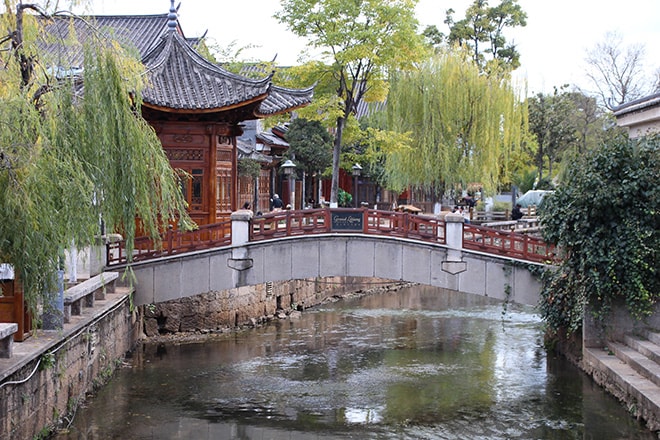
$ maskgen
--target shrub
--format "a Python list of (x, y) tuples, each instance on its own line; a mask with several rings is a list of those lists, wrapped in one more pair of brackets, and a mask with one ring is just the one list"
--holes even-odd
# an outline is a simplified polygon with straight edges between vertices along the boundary
[(540, 213), (545, 239), (562, 249), (564, 258), (558, 270), (549, 272), (545, 278), (541, 307), (543, 317), (552, 330), (566, 329), (570, 332), (580, 328), (586, 303), (590, 304), (599, 319), (606, 317), (614, 300), (623, 299), (633, 317), (640, 319), (651, 314), (660, 294), (659, 258), (660, 250), (660, 138), (656, 136), (637, 141), (614, 139), (602, 147), (589, 152), (572, 164), (567, 171), (566, 179), (554, 193), (545, 197)]

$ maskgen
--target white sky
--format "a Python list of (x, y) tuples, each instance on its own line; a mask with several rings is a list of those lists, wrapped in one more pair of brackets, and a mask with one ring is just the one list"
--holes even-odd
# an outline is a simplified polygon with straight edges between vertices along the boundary
[[(519, 4), (528, 15), (527, 26), (506, 34), (507, 40), (515, 42), (521, 54), (521, 66), (517, 72), (518, 77), (527, 79), (529, 93), (551, 92), (553, 86), (559, 86), (565, 83), (578, 85), (586, 89), (591, 88), (584, 76), (585, 67), (584, 60), (586, 50), (594, 47), (608, 31), (618, 31), (622, 36), (625, 44), (643, 44), (646, 48), (646, 64), (650, 72), (660, 67), (660, 0), (519, 0)], [(186, 36), (200, 36), (205, 31), (221, 46), (227, 46), (235, 39), (238, 47), (259, 46), (244, 52), (243, 56), (251, 59), (270, 60), (276, 55), (280, 65), (296, 64), (299, 52), (305, 48), (305, 42), (296, 37), (274, 19), (273, 14), (281, 8), (279, 0), (175, 0), (175, 6), (181, 2), (179, 18)], [(93, 0), (93, 14), (153, 14), (168, 13), (170, 0)], [(419, 0), (417, 14), (422, 28), (433, 23), (444, 32), (445, 9), (455, 9), (454, 19), (463, 19), (465, 10), (472, 0)], [(497, 4), (497, 0), (490, 0), (491, 5)]]

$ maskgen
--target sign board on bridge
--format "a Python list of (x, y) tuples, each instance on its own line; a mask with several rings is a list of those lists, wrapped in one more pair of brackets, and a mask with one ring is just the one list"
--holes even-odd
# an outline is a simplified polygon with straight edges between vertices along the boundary
[(363, 215), (362, 211), (357, 212), (345, 211), (331, 211), (331, 230), (354, 231), (363, 231)]

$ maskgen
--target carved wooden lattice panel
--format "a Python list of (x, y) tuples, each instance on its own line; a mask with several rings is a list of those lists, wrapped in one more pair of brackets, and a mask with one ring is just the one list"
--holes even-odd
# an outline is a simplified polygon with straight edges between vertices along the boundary
[(183, 148), (175, 149), (169, 148), (165, 149), (165, 153), (168, 159), (173, 162), (180, 161), (189, 161), (204, 162), (204, 149), (191, 149)]
[(222, 162), (230, 164), (232, 163), (233, 155), (233, 150), (220, 147), (217, 150), (217, 162)]
[(216, 211), (221, 212), (227, 212), (231, 211), (231, 207), (232, 173), (231, 169), (217, 168), (216, 193), (217, 197), (216, 202)]
[(270, 174), (269, 170), (265, 169), (261, 169), (259, 178), (258, 191), (258, 207), (255, 211), (260, 211), (265, 212), (269, 211), (270, 207)]

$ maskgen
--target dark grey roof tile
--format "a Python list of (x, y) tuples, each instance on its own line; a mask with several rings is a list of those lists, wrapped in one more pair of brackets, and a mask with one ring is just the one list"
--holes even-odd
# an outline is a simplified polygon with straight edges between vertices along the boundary
[[(310, 104), (313, 93), (313, 88), (299, 90), (280, 87), (272, 84), (272, 74), (257, 80), (234, 74), (205, 59), (192, 46), (199, 41), (184, 37), (178, 24), (174, 32), (168, 30), (168, 14), (155, 15), (123, 16), (58, 17), (47, 24), (42, 46), (48, 57), (46, 65), (66, 70), (83, 65), (83, 44), (94, 39), (101, 41), (115, 40), (136, 54), (147, 67), (148, 84), (142, 96), (147, 105), (178, 110), (191, 110), (209, 112), (241, 107), (236, 115), (245, 120), (254, 119), (286, 112)], [(69, 39), (72, 24), (77, 38)], [(73, 44), (66, 44), (70, 40), (79, 40)]]
[(294, 110), (310, 104), (313, 96), (313, 87), (302, 89), (291, 89), (273, 85), (268, 96), (264, 102), (260, 105), (257, 116), (269, 116)]
[(270, 76), (259, 80), (253, 80), (233, 74), (210, 62), (194, 51), (178, 33), (170, 32), (163, 37), (158, 45), (142, 59), (148, 70), (149, 83), (144, 92), (144, 101), (149, 104), (175, 109), (218, 110), (247, 102), (265, 99), (270, 86)]

